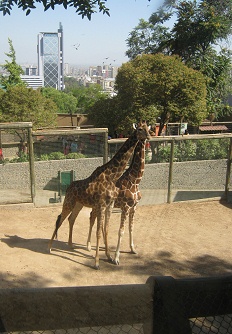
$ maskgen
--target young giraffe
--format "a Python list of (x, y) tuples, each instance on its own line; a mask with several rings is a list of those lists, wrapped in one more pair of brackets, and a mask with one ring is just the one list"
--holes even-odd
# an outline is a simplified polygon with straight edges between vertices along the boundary
[[(132, 161), (129, 167), (119, 179), (116, 183), (116, 185), (119, 189), (118, 195), (114, 203), (114, 208), (121, 208), (121, 220), (120, 227), (118, 233), (118, 241), (115, 256), (114, 262), (118, 265), (119, 264), (120, 248), (121, 241), (124, 234), (125, 222), (129, 213), (129, 234), (131, 253), (137, 254), (134, 247), (133, 236), (133, 232), (134, 216), (137, 205), (142, 196), (138, 188), (140, 182), (144, 173), (145, 161), (145, 147), (146, 139), (138, 142), (135, 149)], [(90, 252), (91, 248), (91, 236), (92, 230), (96, 217), (96, 212), (94, 208), (90, 214), (90, 222), (89, 233), (87, 243), (87, 248)], [(103, 233), (104, 236), (104, 230)]]
[(51, 251), (52, 243), (57, 234), (59, 228), (68, 215), (69, 225), (69, 238), (68, 243), (71, 248), (72, 246), (72, 236), (73, 226), (76, 218), (83, 206), (90, 207), (96, 212), (97, 222), (97, 231), (96, 235), (97, 239), (95, 259), (95, 268), (99, 270), (99, 249), (101, 230), (105, 219), (105, 253), (109, 260), (112, 260), (108, 246), (108, 229), (110, 216), (115, 198), (116, 199), (119, 189), (116, 185), (116, 183), (124, 171), (138, 141), (143, 140), (149, 137), (149, 131), (146, 122), (140, 122), (130, 137), (126, 141), (111, 160), (105, 164), (97, 168), (88, 178), (72, 182), (66, 192), (61, 214), (57, 218), (55, 230), (49, 243), (49, 248)]

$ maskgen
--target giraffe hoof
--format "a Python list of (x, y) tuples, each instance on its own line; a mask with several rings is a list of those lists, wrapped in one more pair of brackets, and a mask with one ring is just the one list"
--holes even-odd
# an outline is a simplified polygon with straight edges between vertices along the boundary
[(119, 265), (119, 259), (114, 259), (114, 261), (113, 261), (115, 265)]
[(132, 252), (130, 253), (134, 254), (138, 254), (136, 250), (134, 249), (130, 251)]
[(96, 270), (100, 270), (100, 266), (99, 265), (95, 265), (94, 268)]
[(92, 248), (91, 249), (91, 244), (89, 243), (87, 243), (87, 250), (90, 252)]

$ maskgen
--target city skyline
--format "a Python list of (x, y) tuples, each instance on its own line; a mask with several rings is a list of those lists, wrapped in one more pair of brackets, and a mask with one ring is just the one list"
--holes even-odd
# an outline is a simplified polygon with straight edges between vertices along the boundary
[(0, 56), (0, 64), (4, 63), (9, 58), (4, 54), (9, 52), (8, 38), (11, 38), (16, 54), (16, 61), (20, 64), (37, 64), (37, 35), (41, 32), (56, 32), (60, 21), (63, 25), (64, 37), (64, 62), (74, 66), (92, 66), (106, 64), (118, 66), (129, 60), (125, 55), (127, 49), (126, 42), (130, 32), (137, 26), (141, 18), (148, 20), (151, 14), (156, 11), (163, 2), (162, 0), (126, 0), (108, 0), (107, 5), (110, 9), (110, 17), (101, 13), (94, 13), (90, 22), (87, 18), (83, 19), (77, 14), (73, 8), (64, 9), (60, 6), (54, 10), (43, 11), (42, 7), (38, 3), (38, 8), (32, 10), (30, 15), (26, 16), (24, 12), (17, 8), (13, 8), (11, 15), (1, 16), (1, 23)]

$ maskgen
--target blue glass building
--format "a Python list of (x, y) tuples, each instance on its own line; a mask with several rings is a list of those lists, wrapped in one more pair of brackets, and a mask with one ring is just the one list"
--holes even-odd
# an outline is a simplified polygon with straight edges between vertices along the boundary
[(57, 33), (47, 32), (43, 32), (39, 33), (38, 38), (38, 45), (37, 49), (38, 55), (38, 74), (44, 77), (44, 87), (52, 87), (58, 90), (64, 90), (64, 69), (63, 46), (63, 28), (61, 22)]

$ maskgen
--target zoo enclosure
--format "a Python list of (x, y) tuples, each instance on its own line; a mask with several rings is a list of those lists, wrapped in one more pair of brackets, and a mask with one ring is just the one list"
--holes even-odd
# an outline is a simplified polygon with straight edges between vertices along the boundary
[[(72, 172), (76, 179), (82, 179), (87, 177), (99, 166), (108, 161), (117, 151), (126, 139), (114, 139), (108, 140), (108, 129), (98, 129), (48, 130), (32, 132), (32, 123), (2, 123), (0, 127), (0, 132), (6, 136), (0, 136), (0, 144), (5, 157), (12, 156), (19, 163), (0, 163), (0, 181), (2, 194), (0, 202), (9, 203), (32, 202), (36, 204), (40, 201), (39, 206), (46, 205), (61, 200), (56, 198), (59, 182), (59, 173), (67, 171)], [(207, 194), (208, 197), (225, 196), (228, 201), (231, 184), (232, 133), (226, 134), (199, 135), (179, 136), (152, 137), (146, 152), (146, 161), (145, 172), (140, 187), (145, 195), (150, 196), (151, 192), (162, 193), (162, 202), (168, 202), (190, 199), (190, 194), (198, 198), (200, 193)], [(226, 146), (227, 154), (223, 157), (218, 155), (212, 160), (204, 161), (205, 157), (201, 150), (200, 160), (191, 161), (191, 150), (190, 159), (186, 159), (186, 148), (199, 150), (200, 144), (206, 140), (211, 143), (218, 142), (217, 148), (213, 145), (207, 147), (207, 153), (215, 151), (222, 146)], [(22, 152), (16, 156), (16, 152), (21, 143), (18, 138), (12, 140), (12, 131), (24, 131), (26, 149), (29, 156), (29, 162), (24, 162), (27, 156)], [(152, 162), (151, 147), (155, 147), (157, 157), (161, 156), (165, 159), (163, 163)], [(69, 152), (65, 152), (65, 143), (69, 144)], [(71, 144), (77, 149), (74, 153), (71, 149)], [(52, 156), (52, 161), (48, 159), (49, 155)], [(7, 134), (11, 136), (9, 141)], [(9, 197), (7, 202), (5, 196)]]
[(42, 333), (48, 331), (54, 333), (77, 333), (118, 333), (191, 334), (211, 333), (232, 334), (232, 328), (231, 320), (232, 314), (232, 276), (220, 277), (181, 279), (175, 279), (171, 277), (156, 277), (152, 276), (143, 284), (57, 288), (25, 289), (10, 289), (0, 290), (0, 332), (21, 332), (30, 331)]

